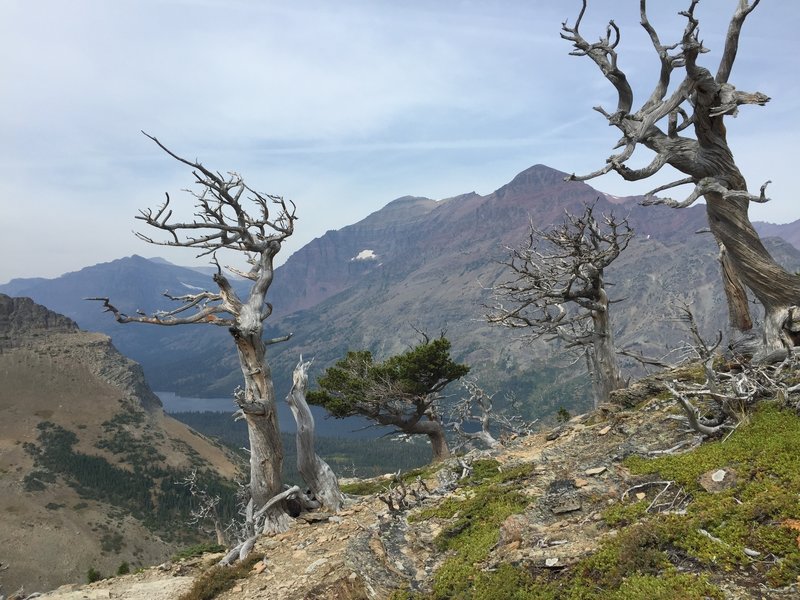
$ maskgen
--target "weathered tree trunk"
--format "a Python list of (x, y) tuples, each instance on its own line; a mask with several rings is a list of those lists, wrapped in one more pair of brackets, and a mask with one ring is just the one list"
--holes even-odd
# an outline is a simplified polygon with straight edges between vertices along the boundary
[[(260, 310), (264, 301), (257, 298), (257, 283), (247, 303), (243, 305), (235, 324), (230, 331), (236, 343), (245, 384), (244, 390), (237, 396), (237, 402), (247, 421), (250, 446), (250, 488), (255, 511), (264, 506), (275, 496), (282, 492), (282, 481), (281, 472), (283, 451), (275, 404), (275, 394), (269, 365), (266, 358), (265, 344), (262, 338), (263, 327)], [(266, 512), (263, 533), (272, 533), (287, 530), (290, 521), (282, 503), (277, 503)]]
[(223, 546), (226, 544), (224, 532), (222, 525), (219, 519), (215, 517), (214, 523), (216, 542), (218, 545)]
[(645, 145), (657, 152), (665, 154), (667, 163), (690, 176), (697, 182), (712, 180), (725, 191), (704, 191), (704, 195), (710, 230), (721, 247), (721, 258), (730, 322), (737, 330), (746, 331), (750, 322), (742, 285), (750, 289), (765, 308), (764, 350), (768, 352), (786, 345), (785, 322), (790, 307), (800, 303), (800, 277), (783, 269), (767, 251), (749, 219), (748, 212), (750, 202), (746, 182), (735, 162), (727, 142), (722, 113), (711, 117), (719, 101), (720, 87), (716, 84), (708, 71), (696, 66), (687, 66), (687, 72), (696, 82), (694, 122), (696, 141), (679, 138), (671, 138), (656, 130), (645, 141)]
[[(250, 447), (250, 488), (253, 501), (256, 509), (262, 507), (272, 498), (282, 491), (281, 469), (283, 453), (274, 400), (274, 390), (270, 377), (264, 377), (264, 372), (269, 373), (269, 368), (263, 355), (263, 344), (259, 339), (255, 345), (260, 345), (262, 357), (260, 369), (251, 369), (252, 362), (242, 362), (242, 369), (245, 379), (244, 402), (239, 403), (247, 422)], [(282, 505), (278, 504), (268, 511), (265, 521), (264, 532), (284, 531), (290, 523)], [(252, 345), (252, 340), (246, 341), (234, 334), (241, 355), (258, 355), (258, 349)], [(242, 351), (242, 345), (247, 345), (246, 352)]]
[(786, 321), (791, 307), (800, 303), (800, 278), (796, 275), (789, 273), (776, 263), (764, 246), (749, 219), (747, 213), (747, 200), (741, 199), (732, 200), (723, 198), (717, 194), (706, 194), (706, 198), (709, 223), (712, 232), (728, 251), (731, 262), (742, 281), (753, 293), (764, 306), (764, 349), (766, 353), (790, 345), (785, 330)]
[(409, 433), (427, 435), (430, 441), (433, 455), (432, 462), (439, 462), (448, 459), (451, 454), (446, 439), (445, 431), (440, 421), (428, 420), (426, 421), (419, 421), (410, 428), (406, 430)]
[(602, 402), (608, 400), (611, 391), (625, 387), (625, 383), (618, 366), (613, 334), (608, 309), (609, 301), (601, 280), (597, 292), (596, 303), (599, 307), (591, 312), (593, 326), (592, 339), (592, 345), (589, 350), (593, 369), (592, 384), (595, 409)]
[[(788, 342), (783, 327), (789, 308), (800, 301), (800, 277), (785, 270), (775, 261), (763, 245), (748, 216), (749, 202), (746, 181), (736, 164), (728, 144), (723, 120), (726, 112), (720, 113), (719, 107), (724, 104), (724, 95), (729, 92), (708, 70), (695, 64), (697, 53), (688, 52), (686, 64), (687, 74), (694, 84), (694, 127), (697, 143), (693, 148), (680, 141), (676, 143), (679, 150), (670, 155), (668, 163), (699, 181), (711, 177), (725, 188), (742, 194), (711, 192), (704, 193), (710, 230), (724, 250), (725, 257), (743, 285), (750, 289), (765, 308), (764, 350), (768, 352), (783, 347)], [(733, 295), (734, 286), (725, 285), (729, 309), (742, 306), (740, 294)], [(740, 315), (731, 313), (730, 320), (738, 327), (743, 324)]]
[(720, 250), (719, 259), (722, 272), (723, 283), (727, 301), (730, 327), (737, 331), (742, 332), (750, 331), (753, 325), (749, 310), (747, 293), (723, 243), (718, 240)]
[(297, 425), (296, 443), (297, 447), (297, 467), (304, 481), (317, 499), (329, 510), (337, 512), (342, 508), (344, 500), (336, 476), (328, 464), (315, 453), (314, 444), (315, 422), (305, 398), (305, 390), (307, 386), (307, 369), (310, 363), (304, 363), (301, 358), (293, 373), (293, 385), (289, 394), (286, 399), (291, 409)]

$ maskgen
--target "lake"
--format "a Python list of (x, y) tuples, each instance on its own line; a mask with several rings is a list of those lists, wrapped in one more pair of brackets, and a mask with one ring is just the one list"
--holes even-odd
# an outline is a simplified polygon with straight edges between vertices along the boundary
[[(317, 406), (309, 406), (314, 418), (316, 435), (324, 437), (355, 438), (362, 438), (371, 439), (383, 436), (392, 431), (391, 428), (372, 426), (372, 422), (362, 417), (351, 417), (340, 419), (332, 418), (324, 408)], [(156, 395), (161, 399), (165, 412), (171, 413), (180, 412), (202, 412), (206, 411), (233, 414), (237, 408), (232, 398), (202, 398), (182, 397), (172, 392), (156, 391)], [(296, 432), (296, 424), (287, 402), (277, 402), (279, 426), (282, 432)]]

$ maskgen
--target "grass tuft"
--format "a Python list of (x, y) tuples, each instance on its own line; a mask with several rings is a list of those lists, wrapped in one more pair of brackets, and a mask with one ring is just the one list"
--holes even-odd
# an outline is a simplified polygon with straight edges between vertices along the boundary
[(179, 600), (212, 600), (222, 593), (234, 587), (238, 581), (247, 577), (255, 564), (261, 561), (261, 555), (252, 555), (243, 561), (231, 566), (215, 566), (206, 571), (195, 580), (190, 590), (180, 596)]

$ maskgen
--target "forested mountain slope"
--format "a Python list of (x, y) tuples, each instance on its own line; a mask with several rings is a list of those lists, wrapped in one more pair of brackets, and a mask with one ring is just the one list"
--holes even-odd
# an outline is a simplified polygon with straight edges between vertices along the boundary
[(74, 321), (50, 311), (27, 298), (14, 298), (0, 294), (0, 527), (0, 587), (10, 593), (23, 583), (30, 592), (84, 579), (90, 566), (109, 575), (124, 561), (136, 567), (162, 561), (197, 534), (186, 525), (190, 501), (188, 489), (179, 482), (195, 468), (211, 490), (225, 490), (227, 511), (231, 510), (232, 479), (236, 469), (228, 453), (162, 412), (160, 401), (148, 387), (137, 364), (118, 353), (106, 335), (80, 331)]

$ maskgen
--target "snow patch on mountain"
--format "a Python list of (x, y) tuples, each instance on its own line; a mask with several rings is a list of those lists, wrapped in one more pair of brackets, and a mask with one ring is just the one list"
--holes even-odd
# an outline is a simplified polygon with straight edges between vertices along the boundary
[(373, 250), (369, 249), (365, 249), (358, 253), (357, 255), (350, 259), (351, 261), (362, 260), (376, 260), (377, 256)]

